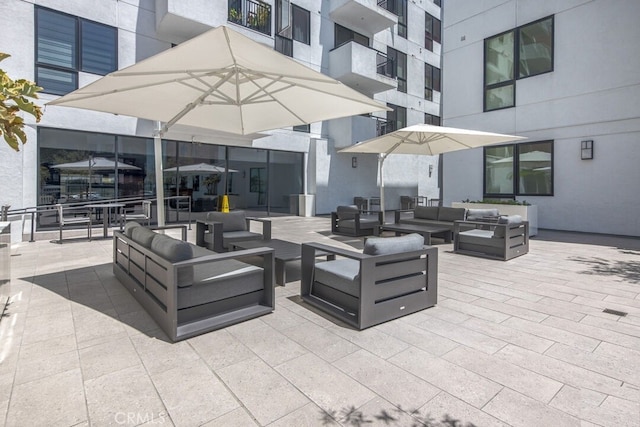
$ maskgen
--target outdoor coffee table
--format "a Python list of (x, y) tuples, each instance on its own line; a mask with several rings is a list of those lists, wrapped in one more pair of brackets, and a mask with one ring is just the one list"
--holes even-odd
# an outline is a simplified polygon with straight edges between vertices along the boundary
[[(278, 239), (272, 239), (268, 240), (259, 240), (243, 241), (229, 242), (229, 250), (242, 249), (249, 249), (261, 247), (266, 247), (274, 249), (276, 285), (284, 286), (286, 282), (285, 277), (286, 273), (285, 262), (301, 259), (301, 250), (302, 246), (300, 244)], [(334, 260), (336, 255), (320, 251), (315, 251), (316, 256), (326, 256), (327, 260)]]
[(396, 235), (417, 233), (423, 236), (425, 244), (431, 246), (431, 239), (432, 235), (440, 235), (437, 237), (442, 237), (448, 243), (452, 241), (451, 237), (452, 233), (450, 227), (446, 226), (433, 226), (427, 225), (405, 224), (390, 224), (378, 225), (376, 229), (376, 235), (380, 235), (381, 231), (391, 231), (396, 233)]

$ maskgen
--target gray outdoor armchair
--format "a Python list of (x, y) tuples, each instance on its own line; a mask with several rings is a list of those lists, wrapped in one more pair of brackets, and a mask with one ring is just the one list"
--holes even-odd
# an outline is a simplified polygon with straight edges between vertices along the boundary
[[(235, 241), (258, 240), (271, 240), (271, 223), (270, 219), (251, 217), (247, 217), (244, 211), (234, 211), (230, 212), (208, 212), (205, 221), (199, 220), (196, 223), (196, 245), (218, 252), (224, 252), (228, 250), (229, 243)], [(251, 232), (251, 222), (256, 222), (260, 223), (262, 227), (261, 232)]]
[(337, 206), (337, 210), (331, 213), (331, 225), (333, 234), (342, 234), (352, 236), (363, 236), (375, 234), (376, 226), (382, 224), (382, 211), (370, 212), (362, 211), (355, 205)]
[[(304, 301), (332, 315), (357, 329), (363, 329), (434, 306), (437, 302), (437, 285), (438, 249), (423, 245), (423, 237), (417, 234), (411, 234), (399, 237), (378, 238), (368, 238), (362, 253), (317, 243), (306, 243), (302, 245), (302, 263), (301, 296)], [(338, 259), (322, 262), (316, 258), (316, 251), (337, 255)]]
[(454, 221), (454, 252), (464, 254), (507, 261), (511, 259), (529, 253), (529, 221), (523, 221), (519, 215), (501, 216), (496, 222), (478, 221)]

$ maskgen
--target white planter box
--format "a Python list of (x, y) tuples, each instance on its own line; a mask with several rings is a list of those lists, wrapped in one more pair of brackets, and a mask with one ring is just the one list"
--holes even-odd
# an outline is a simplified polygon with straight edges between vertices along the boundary
[(525, 220), (529, 222), (529, 236), (533, 236), (537, 235), (538, 227), (538, 222), (537, 205), (531, 205), (527, 206), (521, 205), (495, 204), (455, 202), (452, 202), (452, 207), (457, 208), (463, 207), (469, 209), (497, 209), (501, 215), (520, 215)]

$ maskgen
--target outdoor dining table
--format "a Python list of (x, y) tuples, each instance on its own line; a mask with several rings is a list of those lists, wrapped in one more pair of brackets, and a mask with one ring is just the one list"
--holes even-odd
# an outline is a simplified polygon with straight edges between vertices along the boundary
[(102, 213), (103, 217), (103, 234), (104, 238), (108, 238), (108, 228), (111, 223), (111, 213), (113, 209), (117, 209), (118, 216), (122, 213), (122, 208), (126, 205), (123, 203), (107, 202), (109, 203), (99, 203), (86, 205), (85, 207), (92, 209), (100, 209)]

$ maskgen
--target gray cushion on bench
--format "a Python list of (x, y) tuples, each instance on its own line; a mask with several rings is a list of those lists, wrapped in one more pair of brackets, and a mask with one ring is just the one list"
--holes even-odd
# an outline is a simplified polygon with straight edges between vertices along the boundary
[(131, 232), (131, 238), (132, 240), (146, 248), (150, 248), (153, 240), (157, 234), (153, 231), (145, 227), (134, 227)]
[[(166, 235), (157, 234), (151, 243), (151, 250), (158, 255), (169, 262), (174, 263), (187, 260), (193, 258), (193, 252), (189, 243), (184, 241), (178, 240)], [(194, 279), (193, 267), (192, 266), (178, 268), (178, 287), (190, 284)]]
[(465, 220), (466, 209), (464, 208), (440, 207), (438, 211), (438, 221), (443, 221), (452, 222), (456, 220)]
[(142, 227), (141, 226), (138, 222), (132, 221), (128, 221), (125, 225), (124, 229), (124, 233), (127, 237), (132, 238), (132, 233), (134, 228), (138, 227)]
[(461, 243), (485, 246), (498, 247), (502, 247), (504, 244), (502, 238), (494, 238), (494, 232), (489, 230), (474, 229), (459, 233), (459, 240)]
[(422, 249), (424, 242), (424, 238), (420, 235), (416, 233), (413, 233), (402, 236), (394, 237), (375, 237), (367, 239), (364, 246), (363, 253), (369, 255), (385, 255), (412, 251)]
[[(379, 225), (379, 222), (377, 218), (376, 219), (372, 218), (360, 217), (360, 229), (373, 229), (377, 225)], [(356, 227), (356, 219), (338, 219), (338, 227), (342, 228), (355, 229)]]
[(438, 220), (438, 207), (431, 207), (417, 206), (414, 211), (414, 218), (423, 219), (434, 220)]
[(357, 297), (359, 296), (359, 262), (352, 259), (341, 259), (337, 260), (316, 263), (314, 272), (315, 276), (315, 280), (333, 288), (337, 289), (350, 295)]

